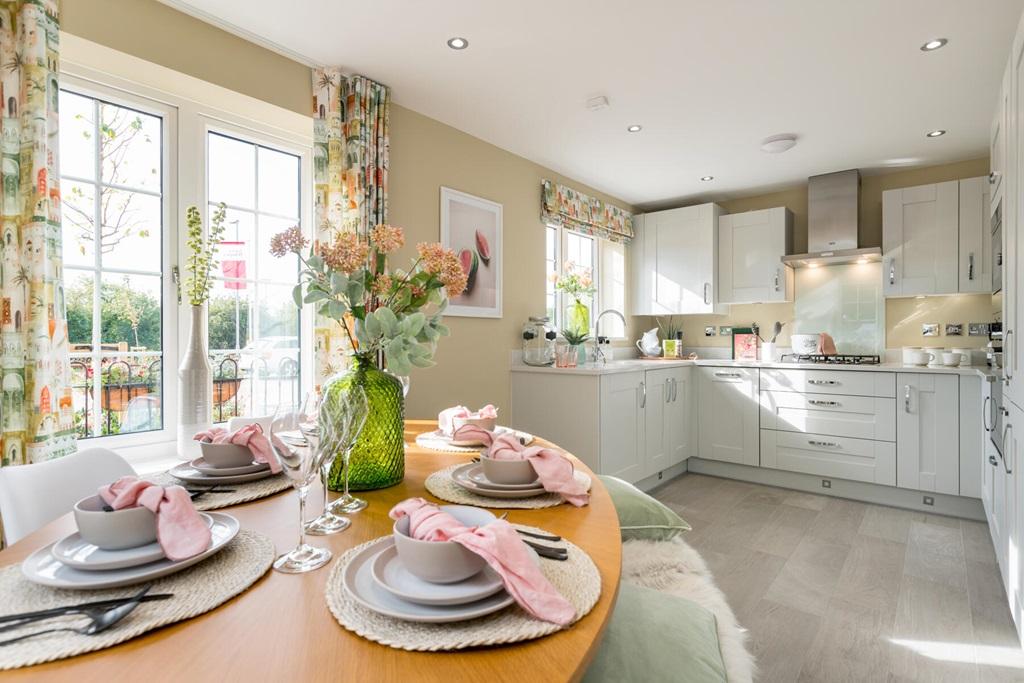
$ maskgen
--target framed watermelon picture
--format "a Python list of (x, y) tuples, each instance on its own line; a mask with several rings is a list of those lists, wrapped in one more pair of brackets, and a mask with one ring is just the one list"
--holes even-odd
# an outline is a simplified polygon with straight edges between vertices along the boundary
[(467, 288), (462, 294), (451, 299), (444, 315), (498, 318), (502, 317), (502, 205), (494, 202), (446, 187), (441, 187), (440, 216), (440, 240), (443, 245), (455, 251), (467, 276)]

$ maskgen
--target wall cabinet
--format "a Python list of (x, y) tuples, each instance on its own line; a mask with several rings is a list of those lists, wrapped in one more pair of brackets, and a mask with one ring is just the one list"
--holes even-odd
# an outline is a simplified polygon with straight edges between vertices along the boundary
[(955, 294), (958, 290), (958, 251), (959, 187), (957, 181), (883, 191), (883, 293), (893, 297), (936, 294)]
[(715, 203), (650, 213), (635, 217), (636, 238), (630, 246), (632, 265), (632, 313), (636, 315), (725, 314), (729, 310), (719, 304), (716, 270), (718, 259), (717, 225), (723, 209)]
[(729, 367), (699, 367), (699, 381), (697, 389), (699, 408), (699, 457), (706, 459), (755, 466), (759, 466), (759, 408), (758, 404), (759, 380), (757, 369)]
[(792, 268), (783, 264), (780, 258), (792, 252), (792, 213), (784, 207), (775, 208), (721, 216), (718, 221), (718, 258), (719, 302), (730, 304), (794, 301), (794, 276)]
[(897, 487), (959, 495), (959, 384), (956, 375), (898, 373), (896, 382), (899, 393), (897, 415)]
[(991, 293), (993, 289), (993, 257), (991, 225), (989, 220), (990, 196), (990, 184), (987, 176), (959, 180), (958, 271), (958, 292), (963, 293)]

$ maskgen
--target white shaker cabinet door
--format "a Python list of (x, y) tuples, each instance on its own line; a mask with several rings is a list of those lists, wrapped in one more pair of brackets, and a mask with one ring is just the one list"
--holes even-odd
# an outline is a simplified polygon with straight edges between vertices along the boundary
[(644, 453), (643, 476), (647, 477), (669, 467), (672, 449), (668, 427), (670, 407), (672, 395), (671, 369), (647, 370), (645, 376), (645, 388), (646, 396), (643, 417), (645, 446)]
[(993, 254), (989, 205), (990, 193), (989, 177), (984, 176), (959, 180), (959, 292), (964, 293), (991, 293), (993, 270), (992, 264)]
[(712, 460), (755, 466), (759, 466), (759, 436), (758, 373), (756, 369), (730, 367), (700, 367), (699, 394), (700, 398), (699, 457)]
[(692, 415), (694, 407), (693, 398), (695, 392), (694, 381), (696, 367), (681, 367), (671, 369), (671, 396), (666, 418), (670, 448), (669, 466), (679, 464), (690, 457), (695, 444)]
[(958, 253), (959, 185), (956, 180), (942, 183), (884, 191), (883, 196), (883, 259), (884, 295), (889, 296), (907, 296), (937, 294), (955, 294), (958, 290)]
[(899, 373), (897, 379), (897, 487), (955, 495), (959, 495), (959, 388), (958, 377), (954, 375)]
[(719, 301), (730, 304), (793, 301), (793, 270), (781, 262), (781, 258), (790, 251), (792, 242), (792, 214), (783, 207), (720, 216), (718, 223), (719, 255), (718, 267), (719, 281)]
[(615, 476), (632, 483), (644, 478), (643, 463), (645, 440), (644, 411), (649, 398), (646, 394), (645, 375), (643, 371), (603, 375), (600, 382), (601, 399), (600, 415), (601, 451), (601, 473)]

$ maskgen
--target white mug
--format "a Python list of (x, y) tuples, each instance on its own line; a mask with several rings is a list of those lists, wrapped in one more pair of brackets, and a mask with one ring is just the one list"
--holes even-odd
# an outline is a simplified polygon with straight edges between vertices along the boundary
[(942, 355), (942, 361), (944, 366), (951, 367), (956, 367), (960, 365), (962, 361), (962, 354), (955, 352), (944, 352)]
[(915, 354), (921, 350), (921, 347), (911, 346), (905, 346), (902, 350), (902, 358), (904, 364), (914, 364)]
[(935, 355), (926, 351), (919, 350), (911, 354), (911, 364), (919, 366), (926, 366), (935, 360)]

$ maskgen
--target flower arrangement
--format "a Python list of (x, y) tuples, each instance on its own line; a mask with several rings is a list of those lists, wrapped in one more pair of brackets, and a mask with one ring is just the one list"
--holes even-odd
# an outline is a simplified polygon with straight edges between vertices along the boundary
[(189, 206), (186, 212), (188, 256), (186, 262), (186, 270), (190, 273), (184, 286), (191, 306), (200, 306), (208, 301), (212, 285), (209, 274), (217, 266), (216, 254), (225, 229), (224, 222), (226, 210), (225, 204), (221, 202), (212, 216), (209, 235), (204, 236), (201, 214), (196, 206)]
[(295, 304), (314, 303), (319, 314), (336, 321), (342, 326), (356, 354), (366, 358), (382, 351), (389, 370), (398, 375), (408, 374), (412, 367), (431, 367), (437, 340), (450, 332), (441, 320), (448, 299), (463, 292), (467, 283), (467, 276), (454, 252), (437, 243), (417, 244), (417, 256), (408, 270), (388, 268), (388, 256), (405, 245), (404, 231), (397, 226), (377, 225), (366, 238), (351, 232), (339, 232), (330, 243), (315, 243), (304, 255), (308, 242), (298, 227), (289, 228), (271, 239), (271, 253), (278, 258), (294, 252), (302, 264), (299, 282), (292, 291)]
[(566, 261), (563, 265), (562, 274), (553, 273), (551, 278), (556, 290), (560, 291), (573, 297), (574, 301), (567, 309), (566, 314), (567, 329), (571, 330), (581, 335), (586, 335), (590, 330), (589, 309), (581, 299), (592, 296), (595, 292), (591, 269), (579, 266), (571, 261)]

